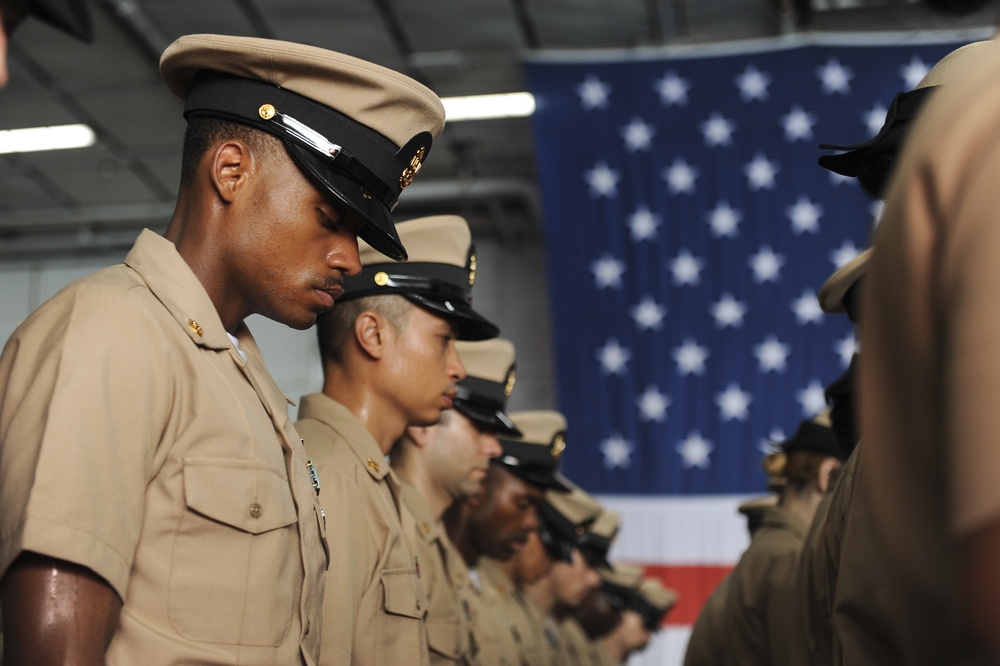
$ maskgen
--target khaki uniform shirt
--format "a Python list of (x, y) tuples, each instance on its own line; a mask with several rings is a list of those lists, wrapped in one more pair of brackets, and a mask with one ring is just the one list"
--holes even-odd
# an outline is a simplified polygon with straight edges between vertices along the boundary
[(598, 641), (595, 645), (594, 653), (593, 654), (595, 666), (620, 666), (620, 662), (615, 659), (607, 648)]
[(805, 537), (807, 526), (780, 506), (768, 513), (762, 525), (734, 569), (723, 581), (706, 606), (716, 616), (703, 628), (701, 615), (696, 623), (685, 659), (685, 666), (739, 664), (768, 666), (787, 663), (789, 642), (792, 632), (791, 593), (797, 557)]
[(510, 631), (508, 622), (500, 610), (500, 594), (493, 585), (476, 571), (470, 571), (469, 575), (470, 581), (470, 624), (472, 635), (474, 662), (477, 666), (518, 666), (522, 664), (518, 647)]
[(494, 586), (499, 596), (498, 610), (518, 647), (520, 658), (522, 662), (531, 666), (550, 666), (551, 655), (544, 645), (543, 622), (543, 614), (536, 604), (521, 589), (520, 591), (492, 559), (483, 558), (479, 563), (478, 569), (481, 576)]
[(124, 262), (70, 285), (32, 314), (8, 340), (0, 366), (0, 573), (24, 550), (85, 566), (104, 579), (124, 601), (118, 626), (107, 653), (107, 664), (315, 664), (318, 658), (323, 576), (327, 561), (316, 492), (312, 486), (301, 441), (288, 419), (286, 399), (271, 379), (249, 332), (243, 327), (236, 334), (247, 361), (237, 354), (206, 291), (170, 242), (144, 230)]
[(894, 629), (907, 664), (980, 663), (962, 660), (976, 649), (962, 632), (958, 553), (961, 540), (1000, 520), (1000, 352), (1000, 307), (1000, 222), (998, 218), (997, 187), (1000, 159), (1000, 47), (992, 43), (982, 61), (935, 92), (910, 131), (902, 157), (896, 163), (864, 287), (860, 400), (864, 442), (858, 485), (871, 495), (876, 552), (883, 556)]
[(573, 618), (567, 618), (558, 623), (559, 630), (561, 639), (554, 664), (558, 666), (588, 666), (593, 663), (591, 659), (592, 647), (591, 642), (582, 628)]
[(401, 496), (404, 508), (410, 512), (416, 521), (416, 536), (411, 546), (418, 564), (418, 576), (429, 601), (426, 623), (431, 665), (471, 664), (471, 653), (469, 621), (464, 609), (467, 604), (469, 582), (460, 555), (448, 537), (442, 523), (433, 516), (424, 499), (412, 485), (402, 482)]
[(322, 484), (320, 499), (326, 517), (332, 563), (327, 578), (320, 663), (333, 665), (350, 664), (369, 666), (427, 664), (429, 659), (424, 618), (429, 604), (417, 574), (417, 563), (403, 534), (414, 529), (412, 514), (400, 510), (400, 485), (380, 449), (360, 420), (342, 405), (322, 393), (303, 397), (297, 426)]

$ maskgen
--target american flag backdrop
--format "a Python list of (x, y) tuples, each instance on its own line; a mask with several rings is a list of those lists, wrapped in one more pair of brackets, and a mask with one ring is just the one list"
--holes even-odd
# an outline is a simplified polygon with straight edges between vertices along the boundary
[(829, 275), (865, 247), (879, 208), (852, 181), (818, 167), (819, 143), (856, 143), (876, 134), (895, 92), (911, 89), (937, 60), (960, 44), (984, 37), (883, 35), (802, 41), (774, 40), (640, 56), (538, 59), (525, 64), (529, 87), (538, 102), (534, 122), (543, 203), (556, 359), (558, 404), (570, 423), (563, 472), (625, 516), (614, 557), (644, 563), (683, 597), (641, 663), (678, 664), (700, 605), (747, 545), (746, 526), (734, 509), (743, 500), (766, 489), (761, 456), (806, 418), (824, 409), (823, 388), (844, 371), (857, 345), (847, 317), (823, 314), (815, 294)]

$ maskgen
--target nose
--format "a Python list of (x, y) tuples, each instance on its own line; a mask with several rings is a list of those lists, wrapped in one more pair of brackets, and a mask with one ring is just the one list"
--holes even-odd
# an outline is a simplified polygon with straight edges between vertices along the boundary
[(600, 574), (595, 568), (588, 566), (584, 580), (589, 589), (596, 589), (601, 584), (602, 580)]
[(453, 382), (458, 382), (465, 378), (467, 374), (464, 365), (461, 360), (455, 347), (454, 342), (450, 342), (448, 349), (448, 358), (447, 365), (449, 376)]
[(338, 236), (333, 247), (327, 257), (327, 263), (328, 267), (339, 270), (346, 274), (351, 276), (358, 275), (361, 271), (361, 265), (358, 246), (357, 236), (353, 234), (345, 234), (342, 236)]
[(496, 435), (490, 432), (480, 432), (481, 450), (483, 455), (489, 458), (494, 458), (499, 457), (502, 453), (502, 448)]
[(527, 533), (536, 532), (538, 527), (537, 512), (537, 507), (533, 505), (526, 511), (522, 525), (522, 529)]

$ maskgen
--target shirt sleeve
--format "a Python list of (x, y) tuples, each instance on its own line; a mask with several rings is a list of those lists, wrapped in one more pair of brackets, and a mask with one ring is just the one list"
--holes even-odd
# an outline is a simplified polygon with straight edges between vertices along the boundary
[(40, 308), (9, 340), (0, 364), (0, 506), (0, 572), (4, 572), (21, 551), (29, 551), (82, 565), (103, 577), (124, 599), (132, 559), (142, 526), (145, 489), (152, 472), (153, 456), (163, 434), (173, 389), (169, 349), (152, 306), (156, 302), (145, 289), (118, 289), (85, 283), (74, 286)]

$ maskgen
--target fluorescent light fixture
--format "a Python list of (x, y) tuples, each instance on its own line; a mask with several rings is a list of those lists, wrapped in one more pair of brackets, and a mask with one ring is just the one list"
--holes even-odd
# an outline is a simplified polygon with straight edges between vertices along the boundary
[(447, 122), (453, 122), (458, 121), (530, 116), (535, 111), (535, 100), (533, 94), (526, 92), (442, 98), (442, 102), (445, 108)]
[(0, 154), (9, 153), (19, 153), (87, 147), (95, 144), (96, 136), (92, 128), (84, 124), (71, 124), (73, 125), (50, 126), (5, 130), (0, 130)]

